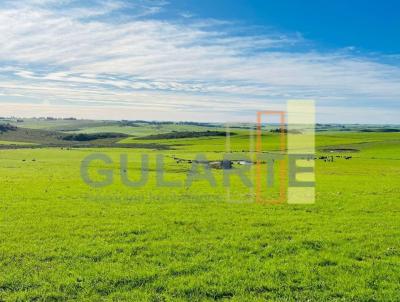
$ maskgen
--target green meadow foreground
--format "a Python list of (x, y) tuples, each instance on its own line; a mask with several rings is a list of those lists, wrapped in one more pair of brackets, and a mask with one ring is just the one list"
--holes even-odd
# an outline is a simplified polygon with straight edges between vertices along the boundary
[[(156, 186), (154, 159), (157, 154), (164, 154), (165, 178), (169, 180), (184, 181), (191, 164), (177, 163), (172, 157), (191, 159), (200, 151), (210, 159), (219, 159), (225, 148), (225, 137), (176, 138), (168, 140), (132, 137), (119, 138), (120, 147), (32, 147), (19, 130), (12, 130), (19, 135), (13, 139), (9, 131), (1, 138), (3, 148), (9, 141), (12, 148), (0, 149), (0, 301), (193, 301), (222, 300), (245, 301), (400, 301), (400, 133), (327, 131), (318, 133), (316, 138), (317, 156), (332, 155), (335, 161), (316, 160), (316, 203), (311, 205), (255, 204), (251, 190), (241, 187), (239, 180), (233, 178), (230, 193), (221, 184), (223, 170), (213, 170), (217, 183), (213, 188), (204, 180), (195, 181), (191, 187), (162, 188)], [(81, 161), (88, 155), (101, 152), (113, 159), (113, 164), (96, 163), (90, 172), (96, 179), (97, 170), (106, 168), (113, 171), (113, 184), (103, 188), (93, 188), (84, 183), (80, 176)], [(126, 187), (120, 180), (120, 154), (129, 154), (129, 178), (139, 179), (140, 154), (150, 154), (149, 182), (141, 188)], [(237, 130), (238, 135), (231, 137), (231, 150), (241, 152), (248, 149), (248, 138), (243, 130)], [(270, 134), (266, 150), (279, 140), (278, 134)], [(126, 148), (132, 142), (144, 145), (140, 148)], [(142, 127), (139, 132), (144, 135), (152, 134), (149, 129)], [(69, 125), (61, 125), (77, 133), (84, 132)], [(15, 149), (19, 137), (25, 145)], [(154, 149), (163, 145), (170, 147)]]

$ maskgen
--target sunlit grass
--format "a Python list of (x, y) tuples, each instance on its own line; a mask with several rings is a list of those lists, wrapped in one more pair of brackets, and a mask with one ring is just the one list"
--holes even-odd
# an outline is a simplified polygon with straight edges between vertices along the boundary
[[(349, 160), (335, 157), (334, 162), (316, 161), (317, 193), (315, 204), (306, 206), (280, 205), (262, 205), (255, 203), (251, 191), (234, 192), (241, 185), (238, 179), (232, 179), (232, 199), (227, 199), (227, 190), (222, 185), (223, 171), (212, 170), (218, 185), (212, 188), (205, 180), (195, 182), (191, 188), (184, 185), (190, 163), (176, 163), (171, 156), (191, 159), (200, 151), (210, 158), (221, 158), (226, 147), (224, 139), (218, 138), (170, 140), (164, 142), (176, 146), (173, 150), (164, 151), (125, 149), (36, 149), (0, 150), (1, 234), (0, 257), (0, 299), (7, 301), (51, 300), (58, 301), (194, 301), (231, 299), (235, 301), (263, 301), (268, 300), (295, 301), (397, 301), (400, 290), (400, 223), (399, 216), (400, 146), (398, 134), (327, 133), (317, 135), (317, 146), (356, 146), (360, 150)], [(90, 172), (99, 178), (98, 167), (113, 170), (113, 185), (95, 190), (80, 179), (80, 164), (85, 157), (94, 152), (104, 153), (112, 159), (112, 164), (95, 163)], [(129, 158), (128, 174), (132, 180), (140, 177), (140, 154), (145, 153), (150, 155), (149, 182), (142, 188), (125, 187), (120, 180), (120, 153), (127, 153)], [(156, 186), (156, 154), (165, 155), (165, 180), (180, 181), (183, 185), (174, 189)], [(231, 150), (247, 150), (249, 146), (247, 134), (240, 133), (231, 140)], [(278, 135), (271, 135), (263, 147), (274, 149), (278, 142)]]

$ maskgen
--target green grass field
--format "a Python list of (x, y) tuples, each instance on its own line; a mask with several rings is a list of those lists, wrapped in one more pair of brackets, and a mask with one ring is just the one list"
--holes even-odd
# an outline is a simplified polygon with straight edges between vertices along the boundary
[[(111, 148), (62, 148), (8, 149), (0, 150), (0, 240), (0, 301), (7, 301), (314, 301), (399, 301), (400, 285), (400, 133), (370, 133), (327, 131), (316, 136), (317, 155), (350, 155), (352, 159), (336, 158), (334, 162), (316, 161), (316, 203), (311, 205), (256, 204), (251, 191), (244, 189), (237, 178), (232, 180), (231, 199), (227, 201), (227, 190), (221, 184), (224, 171), (214, 170), (217, 187), (212, 187), (204, 180), (196, 181), (192, 187), (163, 188), (156, 185), (155, 154), (165, 154), (165, 176), (167, 180), (184, 181), (191, 166), (187, 163), (176, 163), (171, 156), (191, 159), (198, 152), (204, 152), (208, 159), (219, 159), (226, 146), (225, 137), (149, 141), (172, 146), (170, 150)], [(97, 163), (90, 171), (95, 178), (97, 167), (113, 170), (114, 178), (112, 185), (102, 188), (93, 188), (85, 184), (80, 177), (80, 164), (87, 155), (102, 152), (113, 160), (112, 165)], [(129, 177), (138, 179), (141, 153), (150, 155), (149, 182), (142, 188), (127, 187), (120, 181), (120, 153), (129, 155)], [(231, 150), (245, 153), (249, 148), (248, 136), (244, 130), (232, 130), (238, 134), (231, 137)], [(263, 148), (275, 150), (279, 137), (272, 133)], [(354, 153), (336, 153), (323, 150), (346, 147), (360, 150)], [(120, 144), (145, 141), (134, 137), (124, 139)], [(148, 134), (146, 126), (141, 133)]]
[(23, 142), (9, 141), (0, 141), (0, 145), (35, 145), (32, 143)]

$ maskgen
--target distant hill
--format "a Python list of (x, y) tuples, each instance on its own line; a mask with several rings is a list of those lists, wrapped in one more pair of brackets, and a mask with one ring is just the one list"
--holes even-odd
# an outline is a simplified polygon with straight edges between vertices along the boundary
[[(180, 131), (151, 135), (146, 136), (139, 138), (142, 139), (150, 140), (163, 139), (170, 139), (191, 138), (200, 137), (221, 136), (226, 136), (227, 133), (224, 131), (212, 131), (208, 130), (210, 131)], [(230, 135), (236, 135), (236, 133), (230, 133)]]

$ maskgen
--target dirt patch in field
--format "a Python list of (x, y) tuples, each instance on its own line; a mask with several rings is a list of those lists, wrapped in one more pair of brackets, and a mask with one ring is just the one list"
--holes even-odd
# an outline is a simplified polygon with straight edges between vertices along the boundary
[(322, 150), (325, 152), (338, 153), (353, 153), (360, 152), (360, 150), (359, 149), (351, 148), (327, 148)]

